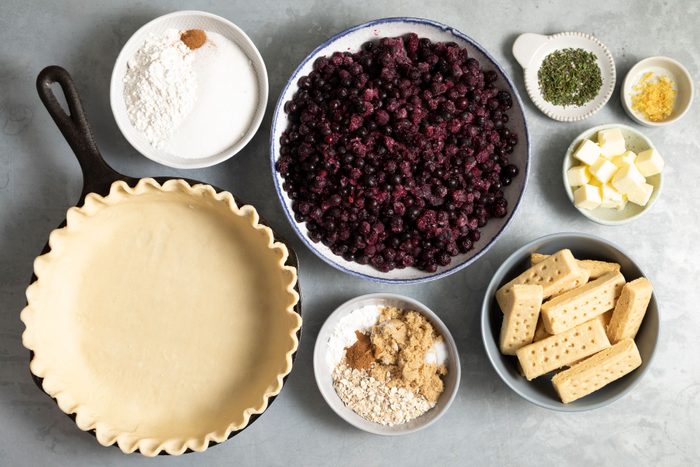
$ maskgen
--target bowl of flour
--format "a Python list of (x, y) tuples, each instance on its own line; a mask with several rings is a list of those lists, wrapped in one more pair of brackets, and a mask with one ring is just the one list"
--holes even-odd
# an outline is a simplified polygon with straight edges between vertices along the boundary
[(117, 124), (125, 137), (136, 150), (153, 161), (174, 168), (198, 168), (212, 166), (228, 159), (243, 149), (254, 135), (262, 122), (268, 99), (268, 77), (263, 59), (250, 38), (238, 27), (222, 17), (199, 11), (179, 11), (156, 18), (139, 29), (125, 44), (116, 61), (111, 78), (110, 95), (111, 107)]

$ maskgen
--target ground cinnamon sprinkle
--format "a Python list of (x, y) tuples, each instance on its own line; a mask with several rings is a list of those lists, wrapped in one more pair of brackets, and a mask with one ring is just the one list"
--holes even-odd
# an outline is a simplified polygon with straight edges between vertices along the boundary
[(181, 34), (181, 40), (189, 49), (194, 50), (200, 48), (206, 41), (206, 35), (204, 31), (199, 29), (191, 29), (186, 31)]
[(370, 336), (358, 331), (354, 331), (357, 337), (357, 341), (351, 346), (346, 349), (346, 359), (348, 366), (354, 369), (369, 369), (375, 361), (370, 340)]

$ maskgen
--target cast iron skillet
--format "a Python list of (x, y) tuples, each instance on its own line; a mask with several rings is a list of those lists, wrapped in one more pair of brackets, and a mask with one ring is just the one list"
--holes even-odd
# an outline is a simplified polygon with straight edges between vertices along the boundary
[[(87, 194), (94, 193), (104, 196), (108, 194), (112, 183), (119, 180), (124, 181), (130, 186), (135, 186), (139, 179), (118, 173), (105, 162), (98, 149), (72, 78), (66, 70), (58, 66), (49, 66), (42, 70), (38, 76), (36, 84), (39, 96), (53, 119), (75, 154), (81, 167), (83, 176), (83, 188), (77, 204), (82, 205)], [(275, 240), (285, 244), (289, 252), (286, 264), (298, 268), (298, 260), (294, 251), (284, 239), (274, 233)], [(59, 85), (66, 99), (70, 113), (66, 114), (51, 88), (54, 83)], [(230, 434), (228, 439), (236, 435), (252, 424), (262, 414), (255, 414), (250, 417), (249, 422), (245, 427)], [(298, 278), (295, 288), (300, 297), (294, 309), (301, 317), (301, 294)], [(43, 392), (42, 379), (31, 373), (34, 382)], [(153, 177), (161, 184), (170, 179), (178, 179), (182, 177)], [(196, 180), (184, 179), (191, 185), (204, 183)], [(48, 252), (50, 248), (47, 242), (42, 251), (42, 255)], [(268, 399), (268, 407), (275, 401), (276, 395)], [(234, 196), (239, 205), (247, 204)], [(225, 191), (217, 187), (213, 187), (217, 193)], [(57, 228), (65, 227), (66, 223), (65, 219)], [(296, 335), (300, 343), (301, 327)], [(74, 422), (76, 414), (67, 414)], [(32, 275), (30, 284), (37, 280), (36, 276)], [(264, 220), (260, 219), (261, 224), (269, 226)], [(296, 350), (292, 355), (293, 363), (296, 356)], [(209, 447), (219, 443), (211, 441)], [(30, 362), (34, 353), (30, 351)], [(165, 452), (161, 451), (160, 455), (169, 455)], [(94, 436), (95, 432), (91, 429), (90, 433)], [(184, 453), (194, 452), (189, 449)], [(288, 374), (282, 381), (286, 382)]]

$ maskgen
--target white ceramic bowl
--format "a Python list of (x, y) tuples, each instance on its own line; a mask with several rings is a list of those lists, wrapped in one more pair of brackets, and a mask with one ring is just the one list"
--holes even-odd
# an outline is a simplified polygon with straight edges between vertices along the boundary
[[(578, 32), (564, 32), (548, 36), (530, 33), (521, 34), (513, 44), (512, 52), (516, 59), (523, 68), (525, 84), (528, 94), (535, 105), (546, 115), (555, 120), (566, 122), (580, 121), (593, 115), (605, 105), (613, 93), (616, 80), (616, 71), (613, 58), (607, 47), (596, 38), (590, 35)], [(544, 100), (539, 87), (538, 72), (544, 59), (552, 52), (566, 48), (580, 48), (595, 54), (597, 58), (597, 63), (601, 71), (602, 85), (598, 95), (591, 101), (579, 107), (554, 105)]]
[(486, 291), (482, 306), (481, 326), (482, 336), (488, 358), (501, 379), (516, 393), (531, 403), (547, 409), (565, 412), (574, 412), (590, 410), (606, 406), (633, 390), (649, 369), (654, 356), (660, 331), (659, 308), (655, 294), (653, 294), (643, 321), (635, 340), (642, 358), (642, 366), (631, 373), (591, 394), (568, 404), (563, 404), (556, 393), (548, 376), (543, 376), (528, 382), (519, 372), (516, 357), (501, 354), (499, 347), (499, 338), (502, 319), (502, 313), (495, 299), (495, 293), (501, 286), (527, 269), (530, 265), (530, 253), (537, 252), (550, 255), (564, 248), (570, 249), (576, 258), (618, 262), (621, 266), (621, 271), (627, 282), (644, 276), (651, 280), (654, 287), (661, 286), (642, 271), (630, 256), (617, 246), (604, 239), (592, 235), (580, 233), (558, 233), (539, 238), (523, 246), (509, 256), (495, 273)]
[[(667, 57), (657, 56), (643, 59), (630, 69), (625, 78), (621, 90), (621, 99), (626, 113), (636, 122), (646, 126), (663, 126), (677, 121), (687, 113), (693, 100), (694, 90), (693, 81), (687, 69), (677, 61)], [(646, 72), (652, 72), (657, 76), (668, 76), (675, 84), (677, 92), (676, 99), (672, 113), (666, 120), (658, 122), (648, 120), (643, 114), (632, 109), (632, 96), (637, 93), (633, 89)]]
[[(110, 91), (110, 101), (115, 120), (123, 135), (136, 150), (151, 160), (170, 167), (183, 169), (208, 167), (227, 160), (240, 151), (252, 138), (261, 124), (266, 108), (269, 88), (267, 72), (264, 61), (251, 39), (236, 25), (222, 17), (201, 11), (179, 11), (156, 18), (143, 26), (131, 36), (122, 49), (116, 60), (111, 78)], [(243, 136), (228, 148), (216, 154), (201, 158), (183, 158), (153, 147), (143, 135), (130, 123), (123, 95), (123, 81), (127, 68), (127, 63), (143, 44), (148, 35), (164, 33), (168, 29), (186, 30), (191, 29), (200, 29), (217, 33), (234, 42), (250, 60), (257, 77), (258, 91), (258, 99), (257, 106), (249, 127)]]
[[(459, 388), (461, 371), (457, 346), (448, 329), (436, 314), (423, 304), (409, 297), (387, 293), (375, 293), (361, 296), (348, 301), (339, 306), (327, 319), (319, 331), (314, 349), (314, 370), (316, 382), (323, 397), (336, 414), (352, 425), (362, 430), (379, 435), (401, 435), (415, 432), (433, 424), (446, 412), (454, 399)], [(366, 420), (347, 407), (336, 393), (332, 383), (332, 368), (327, 360), (328, 342), (341, 319), (364, 307), (381, 307), (391, 306), (407, 310), (417, 311), (427, 318), (443, 338), (447, 348), (447, 363), (448, 373), (444, 380), (444, 391), (439, 397), (436, 406), (424, 414), (404, 424), (393, 426), (386, 426)]]
[[(271, 167), (276, 190), (287, 218), (300, 238), (312, 252), (328, 264), (346, 273), (377, 282), (406, 284), (423, 282), (440, 278), (467, 267), (487, 251), (500, 236), (513, 218), (524, 192), (529, 174), (529, 162), (530, 144), (522, 102), (512, 81), (491, 55), (472, 39), (451, 27), (429, 20), (417, 18), (386, 18), (355, 26), (337, 34), (319, 46), (306, 57), (293, 73), (284, 88), (277, 102), (272, 122), (270, 145)], [(481, 238), (470, 252), (453, 257), (449, 265), (439, 267), (436, 272), (430, 273), (414, 268), (396, 269), (386, 273), (381, 272), (371, 266), (348, 261), (332, 253), (330, 249), (321, 243), (314, 243), (309, 239), (306, 225), (295, 221), (291, 200), (282, 188), (283, 178), (275, 169), (275, 163), (279, 157), (279, 140), (288, 123), (283, 107), (285, 102), (291, 99), (298, 88), (297, 80), (311, 71), (317, 57), (330, 55), (336, 51), (357, 51), (365, 42), (383, 37), (394, 37), (404, 35), (411, 32), (438, 42), (452, 41), (467, 49), (470, 56), (476, 58), (485, 69), (493, 69), (498, 75), (497, 85), (512, 94), (513, 106), (507, 113), (509, 120), (508, 126), (519, 136), (519, 142), (509, 160), (520, 169), (520, 173), (505, 191), (509, 211), (507, 217), (490, 219), (487, 225), (481, 229)]]
[[(581, 163), (573, 157), (573, 153), (583, 139), (591, 139), (595, 142), (598, 131), (610, 128), (620, 128), (624, 136), (627, 149), (637, 153), (655, 147), (649, 138), (634, 128), (619, 124), (607, 124), (598, 126), (585, 131), (576, 137), (568, 148), (564, 157), (562, 173), (565, 191), (570, 201), (574, 203), (573, 190), (568, 183), (566, 174), (569, 168)], [(632, 221), (650, 210), (658, 198), (662, 189), (663, 173), (646, 178), (647, 182), (655, 188), (646, 206), (641, 206), (628, 202), (624, 210), (619, 210), (599, 207), (593, 210), (581, 209), (577, 208), (580, 213), (597, 223), (605, 225), (620, 225)]]

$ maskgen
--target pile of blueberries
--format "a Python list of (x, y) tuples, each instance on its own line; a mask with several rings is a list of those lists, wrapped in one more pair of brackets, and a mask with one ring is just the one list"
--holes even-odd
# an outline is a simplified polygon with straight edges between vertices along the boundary
[(453, 256), (470, 251), (480, 238), (480, 230), (491, 217), (504, 217), (509, 210), (503, 191), (520, 172), (508, 159), (519, 139), (507, 126), (512, 100), (510, 93), (497, 87), (497, 72), (480, 68), (480, 63), (455, 43), (435, 43), (411, 34), (367, 42), (358, 53), (340, 52), (316, 59), (311, 72), (298, 80), (298, 91), (284, 106), (289, 122), (280, 139), (280, 155), (276, 167), (284, 180), (283, 188), (291, 199), (296, 221), (306, 223), (310, 240), (326, 244), (335, 255), (387, 272), (395, 268), (415, 267), (431, 273), (449, 264)]

